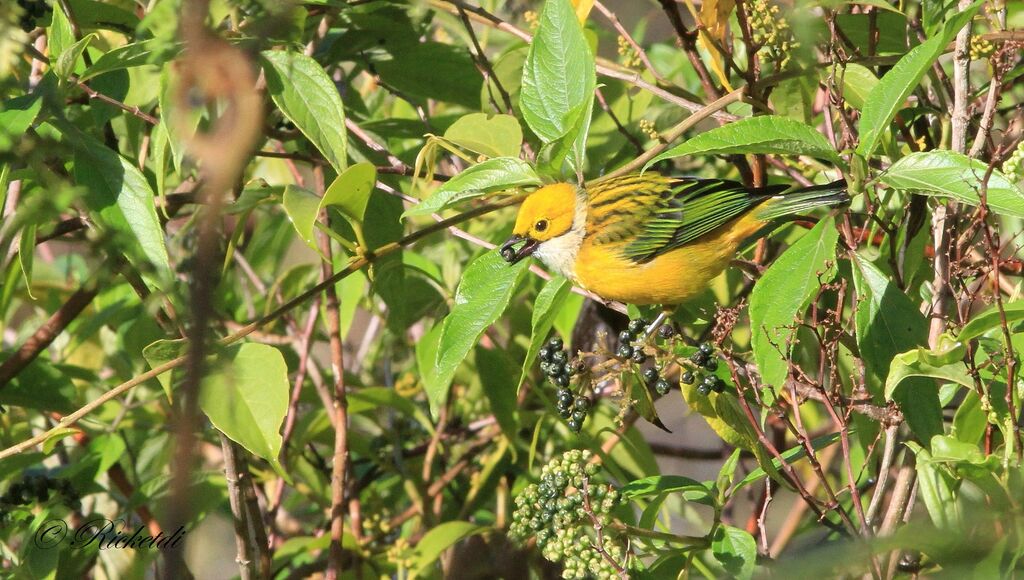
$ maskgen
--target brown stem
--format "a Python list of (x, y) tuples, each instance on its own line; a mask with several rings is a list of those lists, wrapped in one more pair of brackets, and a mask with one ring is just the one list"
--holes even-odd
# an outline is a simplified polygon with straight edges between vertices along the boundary
[[(478, 40), (465, 9), (460, 6), (458, 9), (459, 15), (475, 49), (474, 59), (480, 68), (484, 78), (484, 82), (487, 83), (489, 79), (493, 80), (494, 84), (500, 95), (505, 106), (505, 111), (509, 114), (513, 114), (513, 108), (510, 96), (495, 73), (493, 68)], [(495, 108), (500, 110), (496, 102), (494, 102)]]
[(711, 78), (709, 73), (697, 50), (696, 42), (698, 33), (687, 30), (682, 20), (678, 5), (675, 0), (658, 0), (673, 27), (688, 58), (698, 75), (702, 86), (709, 97), (717, 99), (721, 94)]
[(239, 468), (238, 450), (234, 443), (225, 435), (218, 431), (224, 458), (225, 475), (229, 500), (235, 532), (236, 556), (236, 562), (239, 566), (241, 580), (254, 580), (257, 576), (256, 563), (254, 557), (255, 551), (249, 529), (250, 523), (245, 509), (242, 489), (240, 481), (242, 475)]
[[(344, 554), (342, 546), (346, 506), (345, 497), (348, 460), (348, 411), (344, 373), (344, 358), (341, 332), (340, 303), (335, 284), (331, 284), (324, 289), (327, 333), (328, 333), (333, 377), (332, 408), (327, 411), (334, 415), (335, 434), (331, 482), (330, 534), (331, 539), (326, 579), (333, 580), (339, 578), (343, 570), (342, 563)], [(332, 249), (329, 238), (322, 233), (319, 237), (320, 248), (326, 259), (322, 263), (322, 277), (328, 279), (334, 276), (333, 268)], [(318, 187), (322, 192), (322, 170), (316, 169)]]
[(66, 302), (22, 344), (20, 348), (0, 365), (0, 390), (5, 386), (37, 357), (42, 351), (46, 349), (67, 326), (78, 317), (99, 293), (99, 281), (95, 278), (86, 283), (70, 296)]

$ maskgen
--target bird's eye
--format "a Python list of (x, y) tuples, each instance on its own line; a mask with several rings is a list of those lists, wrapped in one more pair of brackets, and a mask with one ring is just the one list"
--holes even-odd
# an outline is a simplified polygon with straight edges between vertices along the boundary
[(535, 224), (534, 229), (538, 232), (542, 232), (546, 230), (548, 226), (548, 224), (547, 220), (540, 220)]

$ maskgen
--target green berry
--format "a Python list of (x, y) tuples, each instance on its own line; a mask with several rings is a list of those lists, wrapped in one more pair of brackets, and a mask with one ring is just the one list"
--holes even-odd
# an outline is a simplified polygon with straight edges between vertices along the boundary
[(694, 383), (695, 379), (694, 373), (690, 371), (686, 371), (682, 374), (681, 379), (682, 383), (687, 385), (691, 385)]
[(570, 384), (570, 380), (568, 375), (564, 374), (560, 374), (552, 377), (552, 381), (557, 385), (561, 387), (566, 387)]
[(700, 351), (706, 355), (710, 355), (714, 352), (714, 348), (710, 343), (704, 342), (699, 345)]
[(702, 383), (698, 385), (696, 390), (700, 395), (707, 396), (711, 391), (711, 387), (706, 384), (702, 382)]
[(558, 411), (559, 416), (564, 419), (569, 419), (572, 415), (572, 411), (571, 407), (566, 407), (564, 408), (559, 408)]
[(581, 423), (570, 418), (567, 422), (568, 427), (574, 432), (578, 433), (581, 429)]
[(617, 357), (623, 359), (627, 359), (631, 358), (635, 350), (630, 346), (626, 344), (622, 344), (624, 345), (620, 345), (617, 351)]
[(658, 379), (659, 375), (657, 369), (653, 368), (648, 368), (643, 371), (643, 376), (644, 380), (648, 383), (654, 383)]
[(625, 344), (629, 344), (635, 339), (635, 335), (628, 330), (624, 330), (619, 333), (618, 338), (620, 343)]
[(656, 392), (660, 395), (665, 395), (671, 390), (671, 386), (669, 382), (663, 378), (659, 378), (655, 383), (655, 388)]
[(642, 318), (638, 318), (630, 321), (628, 325), (628, 330), (635, 335), (643, 331), (646, 326), (647, 326), (647, 322)]
[(704, 368), (708, 370), (713, 372), (717, 370), (718, 366), (718, 359), (712, 358), (704, 364)]
[(572, 414), (572, 419), (580, 423), (584, 422), (587, 416), (587, 412), (584, 410), (575, 410)]
[(591, 406), (591, 402), (589, 398), (584, 396), (575, 399), (574, 406), (577, 411), (583, 411), (585, 412), (589, 410)]
[(566, 388), (561, 388), (556, 392), (556, 396), (559, 401), (572, 401), (574, 398), (572, 391)]

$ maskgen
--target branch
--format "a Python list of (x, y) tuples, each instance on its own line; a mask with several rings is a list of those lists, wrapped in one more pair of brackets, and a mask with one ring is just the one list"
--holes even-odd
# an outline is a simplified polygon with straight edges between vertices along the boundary
[(67, 326), (78, 317), (99, 293), (98, 279), (94, 278), (76, 291), (61, 307), (24, 342), (20, 348), (0, 365), (0, 391), (6, 385), (46, 349)]
[[(346, 267), (332, 274), (329, 278), (289, 301), (270, 313), (247, 324), (218, 342), (223, 346), (233, 344), (286, 314), (296, 307), (306, 302), (354, 272), (429, 235), (446, 229), (450, 226), (507, 207), (521, 203), (523, 196), (512, 196), (462, 213), (414, 232), (396, 241), (351, 259)], [(54, 427), (22, 442), (0, 451), (0, 460), (23, 452), (30, 448), (43, 442), (59, 430), (72, 426), (107, 402), (120, 396), (135, 387), (166, 372), (183, 366), (187, 357), (182, 356), (162, 364), (115, 387), (76, 411), (60, 419)]]

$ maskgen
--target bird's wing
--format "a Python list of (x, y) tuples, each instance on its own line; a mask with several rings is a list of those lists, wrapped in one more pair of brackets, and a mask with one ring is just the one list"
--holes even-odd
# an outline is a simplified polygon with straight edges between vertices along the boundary
[(659, 194), (655, 203), (649, 205), (650, 209), (645, 215), (636, 217), (641, 220), (634, 239), (624, 248), (625, 256), (637, 262), (646, 262), (662, 254), (678, 248), (734, 220), (780, 191), (785, 190), (787, 186), (776, 186), (753, 191), (734, 181), (710, 179), (680, 178), (675, 180), (671, 188)]

